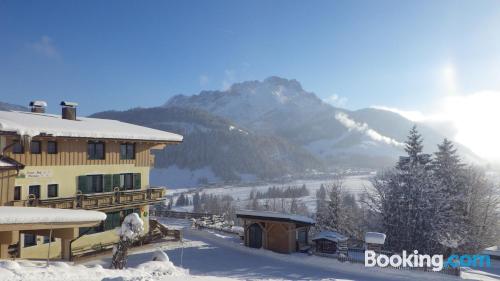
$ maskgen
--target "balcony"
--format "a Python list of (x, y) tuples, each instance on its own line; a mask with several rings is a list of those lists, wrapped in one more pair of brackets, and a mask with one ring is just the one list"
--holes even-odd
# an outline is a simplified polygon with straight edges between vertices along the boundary
[(88, 194), (78, 194), (74, 197), (42, 199), (36, 199), (32, 198), (27, 200), (13, 201), (9, 202), (11, 206), (42, 207), (72, 209), (105, 210), (119, 209), (123, 207), (130, 207), (160, 203), (165, 195), (166, 191), (164, 188), (146, 188), (148, 189), (134, 190), (117, 190), (113, 192), (96, 193)]

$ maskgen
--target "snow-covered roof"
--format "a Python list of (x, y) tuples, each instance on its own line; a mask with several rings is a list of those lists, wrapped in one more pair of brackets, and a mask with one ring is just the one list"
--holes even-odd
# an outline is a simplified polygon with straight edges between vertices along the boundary
[(316, 240), (323, 239), (329, 240), (334, 242), (347, 241), (348, 239), (347, 237), (337, 232), (331, 231), (322, 231), (313, 237), (312, 240)]
[(0, 170), (19, 169), (17, 168), (23, 169), (24, 167), (24, 165), (8, 157), (2, 156), (0, 156)]
[(258, 211), (244, 210), (240, 210), (236, 212), (237, 217), (257, 218), (266, 219), (271, 219), (285, 221), (295, 222), (309, 224), (314, 224), (315, 222), (314, 220), (308, 217), (298, 215), (281, 213), (268, 211)]
[(62, 209), (49, 208), (29, 207), (18, 207), (0, 206), (0, 225), (5, 224), (28, 224), (35, 223), (39, 224), (56, 223), (65, 223), (88, 222), (102, 221), (106, 219), (106, 214), (102, 212), (86, 210)]
[(385, 242), (386, 236), (384, 233), (372, 232), (366, 232), (365, 237), (365, 241), (366, 243), (377, 244), (384, 244)]
[(148, 140), (164, 142), (180, 142), (184, 139), (181, 135), (122, 122), (114, 120), (93, 118), (79, 117), (75, 120), (70, 120), (64, 119), (59, 115), (39, 113), (12, 111), (0, 111), (0, 132), (15, 133), (23, 136), (25, 135), (33, 137), (43, 134), (58, 137), (74, 137), (104, 139), (141, 140)]
[(0, 167), (14, 167), (14, 165), (13, 164), (1, 159), (0, 160)]

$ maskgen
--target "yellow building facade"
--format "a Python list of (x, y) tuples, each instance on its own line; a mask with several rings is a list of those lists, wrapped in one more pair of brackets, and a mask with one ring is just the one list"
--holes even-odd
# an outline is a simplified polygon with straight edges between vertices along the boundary
[[(0, 165), (0, 206), (15, 206), (51, 208), (97, 210), (106, 213), (107, 219), (98, 226), (73, 228), (69, 245), (62, 245), (62, 240), (56, 237), (49, 238), (46, 231), (24, 231), (4, 233), (0, 232), (0, 243), (3, 247), (0, 258), (18, 257), (23, 258), (47, 258), (49, 241), (52, 258), (69, 258), (74, 255), (112, 247), (118, 240), (115, 228), (121, 225), (123, 218), (131, 212), (137, 212), (145, 222), (145, 231), (148, 231), (149, 205), (160, 203), (165, 195), (165, 189), (151, 187), (149, 183), (149, 171), (155, 160), (151, 153), (152, 149), (162, 149), (167, 145), (182, 142), (182, 136), (166, 132), (111, 120), (84, 118), (67, 119), (62, 116), (52, 115), (41, 112), (0, 112), (0, 151), (4, 164)], [(10, 239), (2, 241), (2, 235)]]

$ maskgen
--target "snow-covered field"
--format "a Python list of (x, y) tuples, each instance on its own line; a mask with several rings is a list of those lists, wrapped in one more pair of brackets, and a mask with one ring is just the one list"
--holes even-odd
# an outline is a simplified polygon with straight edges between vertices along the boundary
[[(203, 188), (201, 192), (216, 195), (228, 195), (232, 196), (239, 208), (243, 208), (247, 205), (251, 190), (263, 192), (267, 192), (268, 188), (273, 186), (285, 188), (289, 186), (301, 187), (304, 183), (309, 191), (309, 196), (299, 198), (299, 202), (305, 203), (311, 213), (315, 212), (316, 208), (316, 199), (315, 194), (322, 184), (328, 184), (329, 180), (298, 180), (289, 183), (279, 184), (275, 183), (252, 186), (250, 185), (232, 186), (230, 185), (221, 187)], [(372, 186), (370, 180), (371, 175), (359, 175), (355, 176), (349, 176), (344, 179), (344, 190), (345, 190), (356, 195), (363, 193), (367, 187), (369, 190)], [(166, 193), (170, 196), (174, 196), (187, 192), (194, 192), (195, 189), (184, 188), (182, 189), (171, 189)], [(172, 208), (177, 211), (192, 211), (192, 206), (181, 206)]]

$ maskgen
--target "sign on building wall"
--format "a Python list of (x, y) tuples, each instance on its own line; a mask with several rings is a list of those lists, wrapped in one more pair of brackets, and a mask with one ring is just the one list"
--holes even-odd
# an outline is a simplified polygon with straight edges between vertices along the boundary
[(42, 171), (28, 171), (24, 172), (24, 177), (27, 178), (43, 178), (52, 177), (52, 171), (44, 170)]

